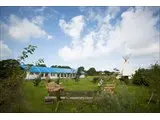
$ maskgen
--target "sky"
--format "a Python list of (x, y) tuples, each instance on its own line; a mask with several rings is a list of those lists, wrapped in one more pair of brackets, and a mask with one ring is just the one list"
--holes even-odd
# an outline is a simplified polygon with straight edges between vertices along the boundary
[(65, 65), (70, 66), (73, 68), (77, 68), (80, 66), (84, 66), (86, 70), (93, 66), (98, 70), (113, 70), (113, 68), (119, 68), (124, 62), (123, 56), (129, 56), (129, 63), (134, 70), (140, 67), (147, 67), (151, 64), (153, 64), (160, 61), (160, 7), (85, 7), (68, 7), (70, 6), (64, 7), (46, 7), (0, 7), (0, 60), (9, 59), (17, 59), (21, 54), (23, 48), (29, 45), (36, 45), (37, 47), (36, 51), (26, 59), (25, 63), (35, 63), (39, 58), (43, 58), (46, 65), (49, 67), (52, 65)]

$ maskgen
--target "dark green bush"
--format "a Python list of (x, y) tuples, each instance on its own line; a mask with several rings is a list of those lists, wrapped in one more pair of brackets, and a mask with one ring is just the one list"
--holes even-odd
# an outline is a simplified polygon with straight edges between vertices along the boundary
[(152, 65), (149, 71), (148, 75), (149, 81), (149, 85), (151, 89), (151, 91), (157, 94), (157, 97), (159, 97), (158, 100), (160, 100), (160, 65), (156, 64), (154, 65)]
[(137, 71), (136, 72), (134, 76), (133, 77), (133, 84), (140, 85), (142, 85), (149, 86), (150, 94), (154, 94), (154, 101), (157, 101), (157, 104), (160, 104), (158, 101), (160, 100), (160, 86), (159, 88), (160, 84), (160, 65), (158, 64), (154, 64), (156, 65), (150, 65), (152, 66), (148, 69), (140, 69)]
[(94, 77), (92, 80), (93, 83), (95, 84), (99, 82), (100, 81), (100, 77)]
[(33, 85), (37, 87), (41, 81), (41, 78), (42, 74), (38, 74), (40, 75), (35, 79), (33, 81)]
[(135, 73), (132, 79), (133, 84), (140, 85), (149, 86), (149, 70), (148, 69), (140, 68), (142, 69), (138, 69)]
[(23, 81), (26, 75), (26, 73), (21, 69), (18, 61), (11, 59), (7, 60), (4, 60), (0, 61), (0, 112), (12, 112), (16, 105), (18, 106), (19, 105), (21, 100), (22, 100), (22, 91)]
[(121, 83), (123, 81), (127, 86), (130, 82), (129, 78), (127, 77), (129, 76), (122, 76), (120, 79)]
[(41, 81), (42, 80), (38, 78), (33, 80), (33, 85), (37, 87)]

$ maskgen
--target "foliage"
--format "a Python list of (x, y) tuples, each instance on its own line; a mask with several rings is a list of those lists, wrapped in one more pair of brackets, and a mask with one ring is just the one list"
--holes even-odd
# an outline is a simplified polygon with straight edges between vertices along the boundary
[[(41, 78), (43, 74), (41, 73), (40, 73), (37, 78), (33, 80), (33, 85), (37, 87), (41, 81)], [(43, 64), (44, 62), (44, 60), (42, 59), (38, 59), (35, 63), (36, 66), (40, 66), (45, 67), (47, 65)]]
[(33, 80), (33, 85), (37, 87), (41, 81), (41, 78), (39, 77)]
[(36, 67), (37, 66), (47, 67), (46, 66), (44, 63), (44, 59), (41, 58), (39, 59), (35, 62)]
[(48, 67), (44, 64), (39, 64), (36, 66), (44, 67)]
[(112, 95), (107, 93), (103, 93), (98, 97), (101, 97), (101, 99), (97, 101), (96, 100), (94, 104), (96, 108), (96, 111), (103, 112), (122, 112), (120, 113), (125, 112), (135, 112), (133, 108), (131, 107), (133, 107), (132, 102), (132, 96), (130, 94), (126, 94), (126, 92), (122, 94), (116, 94)]
[(72, 67), (68, 66), (63, 66), (57, 65), (53, 65), (50, 67), (57, 68), (66, 68), (70, 69)]
[(21, 101), (22, 95), (21, 90), (23, 85), (23, 81), (26, 75), (24, 71), (20, 68), (19, 63), (17, 60), (10, 59), (8, 60), (4, 60), (0, 61), (0, 112), (12, 112), (15, 106), (14, 106), (16, 103), (18, 106)]
[[(138, 69), (133, 77), (133, 84), (140, 85), (141, 85), (149, 86), (151, 93), (152, 91), (151, 95), (152, 96), (154, 93), (154, 98), (156, 102), (157, 100), (157, 103), (159, 103), (160, 95), (160, 86), (159, 88), (160, 84), (160, 65), (156, 64), (154, 65), (150, 65), (152, 66), (148, 69), (143, 69), (145, 68)], [(149, 98), (151, 99), (152, 97)]]
[(26, 66), (35, 66), (32, 64), (26, 64)]
[(20, 58), (16, 59), (20, 62), (24, 63), (25, 59), (29, 57), (28, 56), (29, 54), (33, 54), (33, 53), (37, 47), (38, 46), (29, 45), (28, 47), (24, 48), (23, 52), (22, 50), (22, 55), (18, 57)]
[(152, 66), (148, 69), (141, 68), (137, 70), (133, 76), (132, 81), (133, 79), (133, 84), (140, 85), (151, 86), (149, 87), (156, 88), (154, 87), (158, 88), (156, 86), (160, 84), (160, 73), (159, 75), (160, 71), (160, 65), (156, 64), (154, 65), (150, 65)]
[(92, 80), (93, 83), (95, 84), (99, 82), (100, 81), (100, 77), (94, 77)]
[(83, 74), (81, 73), (85, 71), (83, 66), (82, 66), (78, 68), (77, 71), (77, 75), (79, 75), (79, 76)]
[(113, 74), (115, 72), (111, 72), (106, 70), (104, 71), (105, 75), (109, 75), (108, 76)]
[(81, 79), (79, 77), (81, 76), (76, 74), (75, 79), (74, 77), (75, 82), (77, 82)]
[[(13, 111), (13, 109), (21, 107), (19, 106), (20, 102), (22, 102), (22, 91), (23, 81), (27, 73), (20, 68), (20, 63), (24, 63), (25, 59), (28, 58), (28, 55), (33, 53), (35, 50), (36, 46), (29, 45), (28, 47), (24, 48), (23, 52), (22, 50), (22, 55), (16, 60), (12, 59), (4, 60), (0, 61), (0, 93), (1, 91), (0, 98), (0, 112), (9, 112)], [(28, 67), (29, 68), (31, 65), (28, 66)]]
[(97, 75), (96, 69), (95, 68), (91, 68), (87, 71), (87, 75), (92, 76)]
[(132, 79), (133, 83), (133, 84), (140, 85), (149, 86), (149, 70), (147, 69), (141, 68), (137, 70), (134, 75)]
[(113, 70), (117, 72), (119, 72), (119, 69), (115, 68)]
[(75, 80), (77, 83), (79, 81), (79, 77), (83, 74), (81, 73), (85, 71), (83, 66), (82, 66), (78, 68), (77, 71), (76, 75)]
[[(144, 92), (145, 91), (128, 91), (128, 87), (125, 85), (124, 84), (122, 88), (114, 94), (112, 95), (108, 93), (103, 92), (103, 93), (98, 96), (102, 99), (98, 100), (97, 100), (93, 103), (95, 107), (97, 112), (116, 112), (120, 113), (129, 112), (153, 112), (154, 110), (153, 111), (148, 108), (151, 107), (147, 104), (146, 97), (145, 95), (147, 91)], [(135, 92), (136, 92), (136, 94), (132, 94)], [(141, 94), (138, 94), (139, 93)], [(143, 96), (142, 94), (143, 93)]]
[(158, 104), (159, 103), (160, 95), (160, 86), (159, 88), (160, 84), (160, 65), (156, 64), (155, 65), (151, 65), (151, 69), (150, 67), (148, 75), (149, 81), (149, 86), (152, 92), (155, 93), (156, 97), (154, 98), (157, 99)]
[(120, 81), (126, 83), (124, 84), (128, 85), (130, 80), (129, 80), (128, 76), (121, 76)]

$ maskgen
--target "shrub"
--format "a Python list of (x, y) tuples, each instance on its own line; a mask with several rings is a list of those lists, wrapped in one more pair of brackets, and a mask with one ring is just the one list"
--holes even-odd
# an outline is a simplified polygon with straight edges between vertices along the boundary
[(123, 75), (120, 79), (120, 81), (123, 81), (127, 86), (129, 84), (129, 80), (128, 77), (124, 76)]
[(76, 81), (74, 82), (79, 82), (80, 78), (79, 80), (80, 76), (80, 75), (77, 74), (75, 78), (72, 78)]
[(145, 112), (148, 110), (144, 107), (140, 105), (142, 105), (146, 104), (147, 106), (147, 101), (146, 103), (142, 103), (145, 101), (142, 101), (136, 98), (134, 98), (133, 94), (129, 94), (127, 88), (122, 88), (121, 91), (112, 95), (108, 93), (104, 92), (101, 92), (103, 93), (99, 95), (99, 99), (100, 98), (102, 99), (97, 100), (93, 103), (94, 105), (94, 107), (95, 111), (93, 112), (107, 112), (111, 113), (116, 112), (120, 113), (129, 112)]
[[(148, 69), (140, 69), (137, 71), (136, 72), (134, 76), (133, 77), (133, 83), (137, 85), (142, 85), (149, 86), (151, 94), (154, 94), (154, 97), (158, 104), (160, 102), (158, 102), (160, 98), (160, 86), (159, 88), (160, 84), (160, 65), (156, 64), (154, 65), (150, 65), (152, 66)], [(151, 96), (150, 98), (152, 98)]]
[(149, 70), (148, 69), (140, 68), (142, 69), (138, 69), (135, 73), (132, 79), (133, 84), (140, 85), (150, 86), (149, 85)]
[(156, 93), (157, 95), (157, 97), (159, 97), (158, 99), (160, 99), (160, 89), (159, 85), (160, 87), (160, 65), (156, 64), (154, 65), (152, 65), (150, 69), (148, 74), (149, 84), (152, 92)]
[(33, 85), (37, 87), (41, 81), (41, 79), (37, 79), (39, 78), (33, 80)]
[(37, 87), (41, 81), (41, 73), (37, 78), (33, 80), (33, 85)]
[(8, 60), (6, 60), (0, 61), (0, 112), (12, 112), (14, 108), (15, 110), (15, 105), (19, 105), (22, 99), (22, 89), (23, 81), (26, 75), (26, 73), (20, 68), (19, 63), (18, 61), (11, 59)]
[(99, 82), (100, 80), (100, 78), (98, 77), (94, 77), (92, 80), (93, 83), (95, 84)]

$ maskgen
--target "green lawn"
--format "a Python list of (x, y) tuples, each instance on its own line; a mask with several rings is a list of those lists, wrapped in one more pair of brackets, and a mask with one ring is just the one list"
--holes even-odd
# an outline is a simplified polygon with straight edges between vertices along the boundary
[(73, 81), (75, 80), (67, 79), (69, 80), (65, 79), (60, 80), (60, 82), (63, 84), (61, 84), (64, 88), (66, 91), (91, 91), (96, 89), (97, 88), (97, 84), (94, 84), (91, 82), (92, 78), (90, 77), (85, 78), (80, 79), (80, 81), (78, 82)]
[[(78, 100), (65, 100), (61, 101), (57, 110), (58, 111), (55, 111), (57, 103), (55, 100), (53, 104), (46, 104), (44, 101), (44, 97), (48, 95), (46, 90), (45, 85), (43, 81), (41, 81), (38, 87), (33, 86), (33, 85), (32, 81), (25, 81), (24, 84), (24, 99), (22, 104), (19, 110), (15, 110), (15, 112), (101, 112), (101, 110), (95, 109), (95, 105), (86, 101)], [(116, 79), (116, 90), (115, 88), (116, 93), (126, 94), (131, 96), (133, 100), (131, 101), (134, 102), (137, 108), (137, 106), (141, 106), (139, 110), (139, 108), (134, 112), (147, 112), (153, 108), (152, 104), (151, 103), (148, 107), (147, 102), (147, 101), (150, 96), (149, 91), (148, 93), (148, 88), (138, 86), (121, 84), (118, 79), (117, 81)], [(97, 84), (93, 84), (92, 81), (91, 83), (92, 77), (88, 77), (86, 78), (80, 79), (80, 81), (79, 82), (75, 82), (75, 81), (71, 79), (67, 80), (68, 79), (62, 79), (60, 80), (61, 86), (65, 87), (64, 88), (65, 92), (78, 92), (95, 91), (97, 88)], [(144, 104), (139, 104), (139, 102), (142, 103)], [(141, 109), (142, 107), (142, 111)]]

